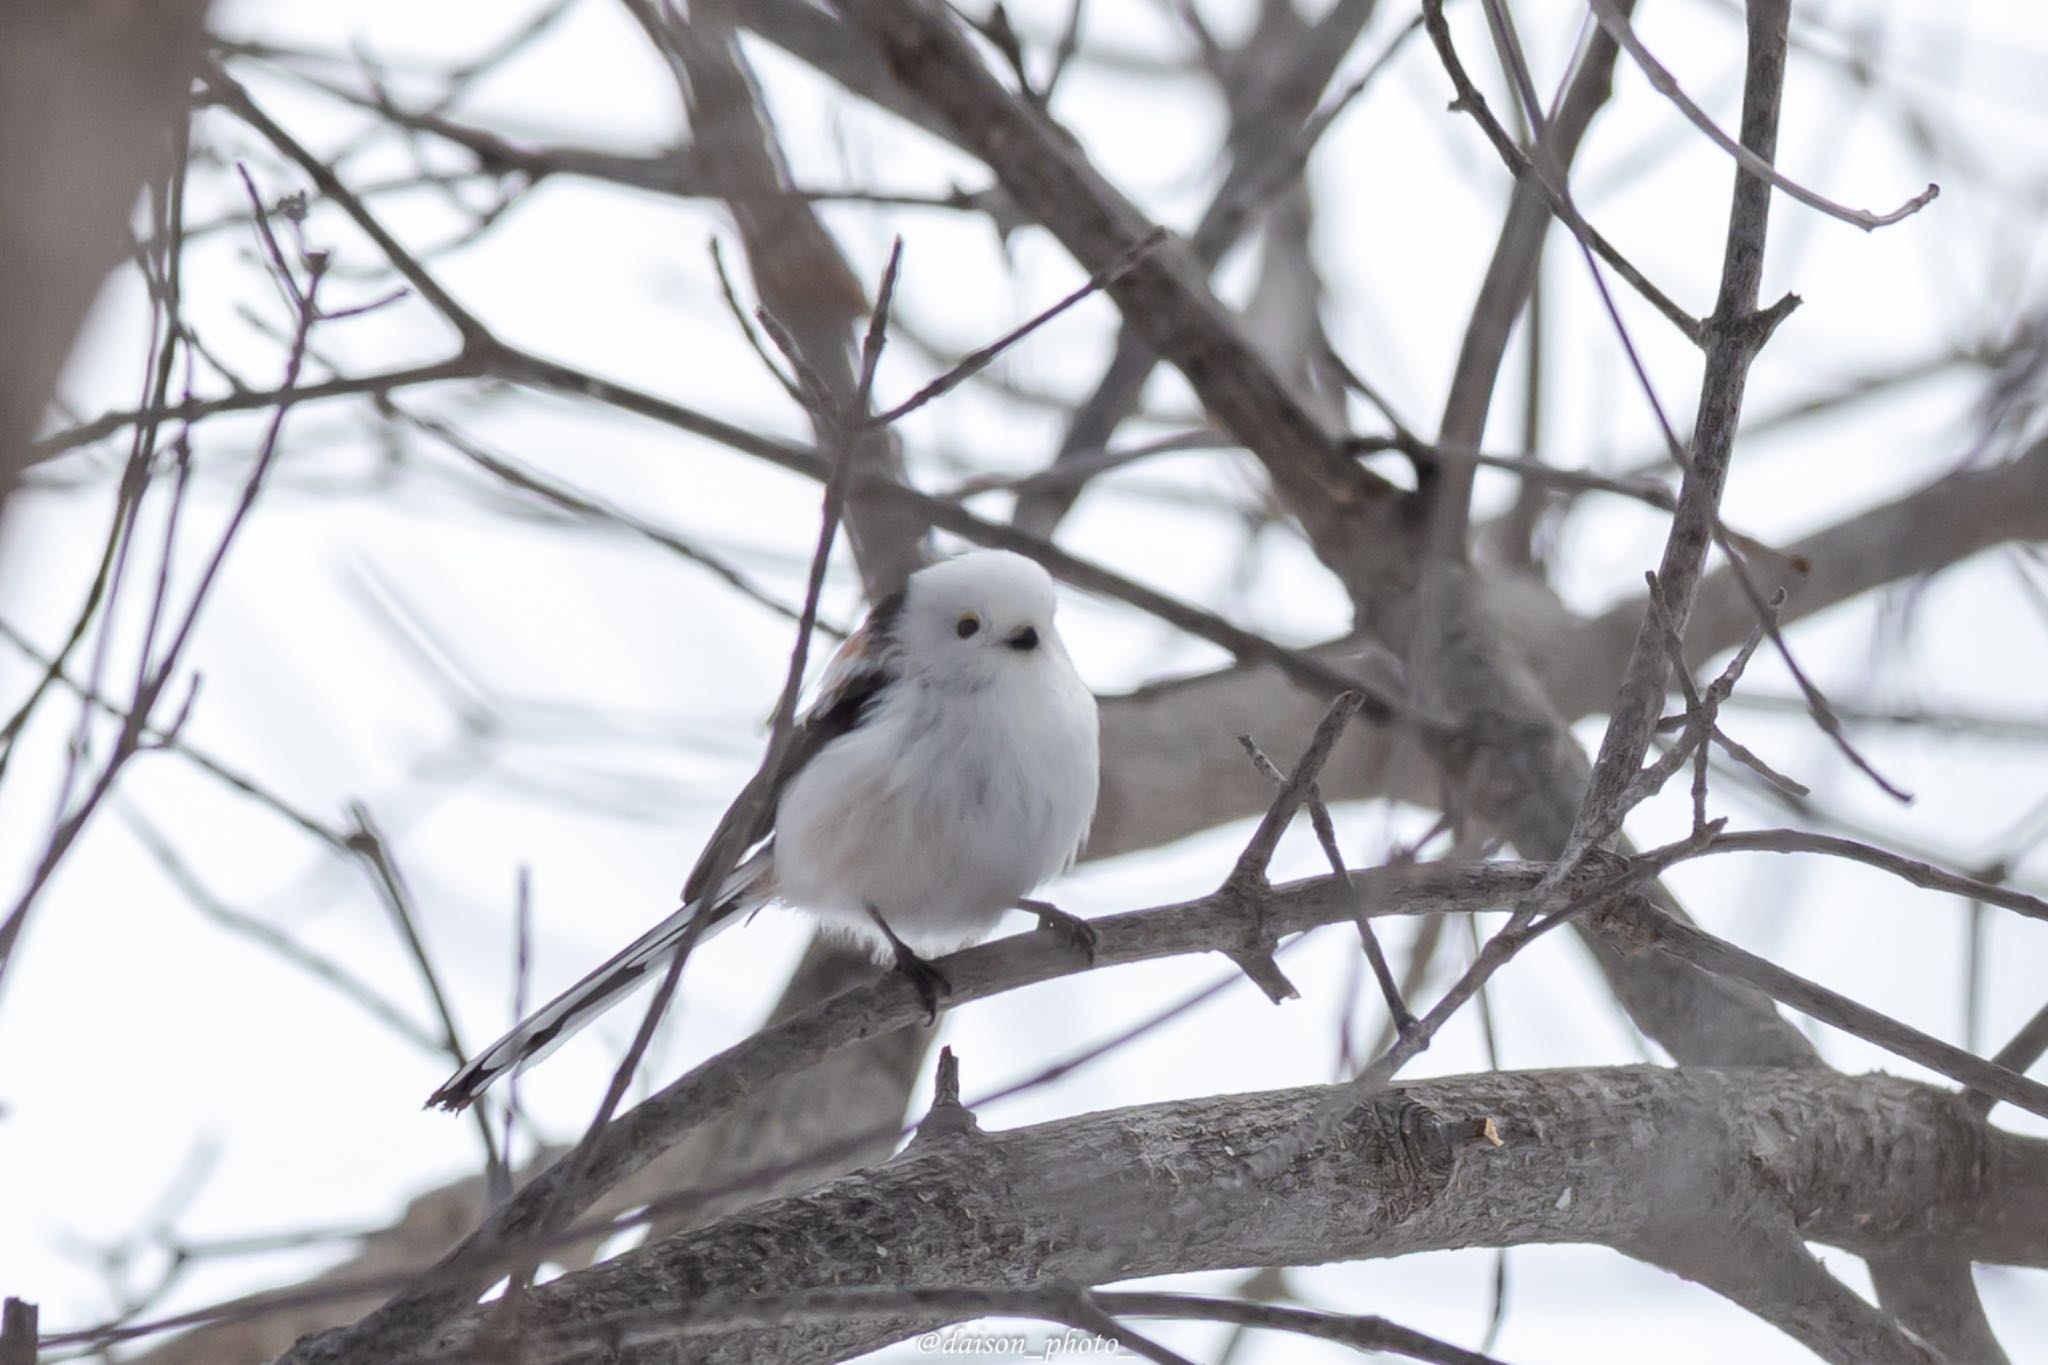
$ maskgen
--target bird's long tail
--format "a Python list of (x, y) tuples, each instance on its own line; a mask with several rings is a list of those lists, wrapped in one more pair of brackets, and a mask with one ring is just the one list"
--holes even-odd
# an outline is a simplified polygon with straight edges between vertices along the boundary
[(479, 1052), (428, 1098), (427, 1105), (461, 1111), (498, 1079), (537, 1061), (643, 983), (660, 978), (661, 970), (702, 912), (706, 921), (695, 942), (700, 945), (768, 899), (761, 886), (771, 862), (763, 852), (735, 869), (718, 898), (704, 897), (683, 907), (524, 1020), (490, 1046)]

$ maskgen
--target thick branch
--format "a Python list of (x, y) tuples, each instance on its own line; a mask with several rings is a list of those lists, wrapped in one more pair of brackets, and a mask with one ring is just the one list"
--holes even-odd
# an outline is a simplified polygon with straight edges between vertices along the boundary
[[(866, 475), (900, 482), (903, 474), (900, 453), (887, 430), (853, 431), (861, 417), (856, 347), (869, 308), (862, 288), (811, 204), (790, 192), (774, 127), (737, 40), (727, 3), (693, 5), (688, 23), (650, 16), (648, 22), (677, 56), (693, 128), (695, 154), (710, 169), (743, 239), (755, 290), (768, 314), (780, 324), (838, 411), (833, 427), (812, 415), (820, 445), (845, 444), (840, 456)], [(848, 526), (871, 599), (895, 590), (918, 565), (922, 528), (906, 505), (881, 498), (863, 485), (852, 490), (847, 503)]]
[[(842, 1359), (933, 1324), (932, 1318), (790, 1323), (717, 1333), (720, 1305), (817, 1286), (1030, 1285), (1064, 1278), (1086, 1284), (1143, 1275), (1249, 1265), (1312, 1264), (1470, 1246), (1593, 1242), (1650, 1259), (1685, 1259), (1667, 1242), (1674, 1219), (1711, 1229), (1725, 1202), (1739, 1196), (1745, 1215), (1782, 1218), (1800, 1237), (1861, 1252), (1934, 1245), (1986, 1261), (2048, 1265), (2048, 1145), (1979, 1127), (1956, 1098), (1894, 1078), (1761, 1069), (1678, 1071), (1620, 1068), (1464, 1077), (1392, 1088), (1362, 1103), (1335, 1135), (1268, 1180), (1240, 1184), (1243, 1154), (1295, 1130), (1331, 1093), (1321, 1087), (1170, 1102), (1065, 1119), (1034, 1128), (917, 1143), (891, 1164), (627, 1254), (537, 1290), (523, 1332), (601, 1347), (614, 1325), (671, 1323), (690, 1332), (625, 1350), (632, 1362)], [(1793, 1322), (1779, 1322), (1832, 1360), (1931, 1360), (1841, 1304), (1814, 1306), (1858, 1337), (1838, 1346)], [(472, 1317), (437, 1343), (458, 1352), (477, 1330)]]
[[(1389, 581), (1392, 568), (1405, 560), (1395, 522), (1398, 502), (1391, 487), (1353, 462), (1242, 336), (1230, 314), (1211, 291), (1201, 263), (1185, 245), (1171, 240), (1136, 263), (1108, 288), (1129, 324), (1156, 352), (1179, 369), (1218, 422), (1260, 459), (1320, 556), (1347, 585)], [(1116, 263), (1155, 227), (1092, 167), (1076, 143), (1008, 90), (987, 70), (950, 16), (930, 0), (836, 0), (836, 8), (881, 51), (900, 83), (946, 119), (959, 143), (986, 162), (1021, 208), (1050, 230), (1084, 268), (1097, 273)]]
[[(1302, 136), (1320, 93), (1341, 64), (1377, 5), (1352, 1), (1334, 6), (1315, 23), (1298, 27), (1288, 23), (1292, 10), (1269, 9), (1267, 22), (1235, 56), (1253, 66), (1248, 78), (1220, 83), (1230, 109), (1230, 165), (1192, 234), (1190, 246), (1203, 265), (1212, 270), (1251, 227), (1268, 197), (1291, 197), (1308, 159)], [(1092, 392), (1074, 410), (1056, 457), (1056, 468), (1106, 444), (1135, 407), (1158, 358), (1129, 323), (1118, 329), (1110, 365)], [(1026, 493), (1017, 503), (1015, 524), (1048, 534), (1080, 494), (1078, 482)]]

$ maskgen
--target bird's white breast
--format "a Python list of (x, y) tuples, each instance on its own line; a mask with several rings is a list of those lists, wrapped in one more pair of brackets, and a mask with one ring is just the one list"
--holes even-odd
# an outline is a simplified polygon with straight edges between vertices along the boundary
[(1046, 656), (976, 688), (908, 679), (891, 684), (862, 725), (826, 746), (789, 782), (778, 806), (774, 853), (779, 897), (875, 945), (881, 942), (865, 911), (871, 905), (914, 950), (927, 955), (951, 950), (985, 935), (1004, 911), (1071, 862), (1092, 818), (1097, 788), (1097, 720), (1095, 702), (1064, 657)]

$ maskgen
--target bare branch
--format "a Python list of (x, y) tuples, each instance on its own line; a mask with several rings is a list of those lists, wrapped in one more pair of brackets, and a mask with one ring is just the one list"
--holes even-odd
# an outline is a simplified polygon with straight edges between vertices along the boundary
[(1725, 152), (1734, 157), (1748, 174), (1763, 178), (1798, 201), (1825, 214), (1869, 231), (1898, 222), (1918, 212), (1939, 195), (1940, 186), (1930, 183), (1926, 189), (1889, 213), (1881, 214), (1840, 205), (1783, 176), (1771, 163), (1773, 154), (1736, 141), (1718, 127), (1705, 112), (1686, 95), (1670, 72), (1659, 63), (1635, 34), (1617, 0), (1590, 0), (1591, 7), (1602, 28), (1623, 46), (1655, 89), (1666, 96), (1696, 127)]

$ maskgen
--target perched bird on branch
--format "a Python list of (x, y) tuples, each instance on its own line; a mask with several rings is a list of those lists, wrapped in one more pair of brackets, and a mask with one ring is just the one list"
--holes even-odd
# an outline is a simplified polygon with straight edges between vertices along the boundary
[[(683, 889), (683, 907), (481, 1052), (436, 1091), (428, 1103), (453, 1110), (468, 1105), (496, 1079), (537, 1059), (651, 978), (688, 942), (700, 942), (773, 900), (812, 912), (829, 931), (860, 942), (910, 977), (932, 1017), (948, 983), (925, 959), (980, 939), (1034, 887), (1071, 866), (1090, 826), (1098, 793), (1098, 717), (1094, 698), (1078, 675), (1055, 628), (1054, 583), (1036, 562), (1007, 551), (976, 551), (926, 567), (874, 607), (837, 653), (773, 769), (764, 769), (727, 811), (706, 850), (716, 850), (743, 836), (748, 849), (713, 891), (708, 853)], [(1087, 926), (1045, 906), (1033, 911), (1087, 942)]]

